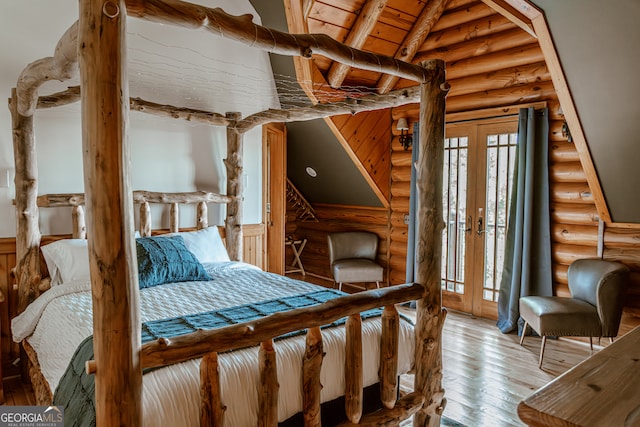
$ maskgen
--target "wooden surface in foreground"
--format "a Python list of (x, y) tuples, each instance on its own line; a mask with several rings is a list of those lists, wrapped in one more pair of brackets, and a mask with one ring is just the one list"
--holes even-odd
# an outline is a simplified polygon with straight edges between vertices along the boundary
[(640, 372), (637, 365), (640, 358), (640, 328), (636, 328), (603, 350), (595, 354), (521, 402), (518, 408), (519, 415), (529, 426), (640, 426)]

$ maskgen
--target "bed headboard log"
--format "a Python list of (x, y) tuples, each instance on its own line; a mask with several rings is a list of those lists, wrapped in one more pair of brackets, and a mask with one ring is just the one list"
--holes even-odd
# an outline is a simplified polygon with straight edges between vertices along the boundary
[[(196, 223), (196, 229), (202, 229), (208, 227), (208, 203), (229, 204), (236, 198), (220, 194), (202, 191), (190, 192), (177, 192), (173, 193), (144, 191), (140, 190), (133, 192), (133, 202), (140, 205), (140, 223), (139, 230), (141, 236), (151, 236), (151, 214), (150, 203), (170, 205), (170, 232), (179, 232), (179, 204), (197, 204)], [(49, 194), (38, 196), (36, 205), (40, 208), (61, 207), (72, 207), (72, 238), (86, 238), (86, 227), (83, 207), (85, 203), (85, 197), (83, 193), (67, 194)]]

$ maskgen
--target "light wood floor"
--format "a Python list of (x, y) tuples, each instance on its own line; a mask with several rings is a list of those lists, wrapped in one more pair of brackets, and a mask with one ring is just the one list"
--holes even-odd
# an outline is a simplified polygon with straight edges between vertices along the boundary
[[(540, 338), (526, 337), (523, 348), (519, 345), (517, 336), (513, 334), (504, 335), (495, 326), (495, 321), (475, 318), (461, 313), (449, 312), (445, 321), (443, 337), (443, 385), (447, 402), (444, 415), (469, 427), (523, 426), (516, 413), (518, 403), (535, 390), (588, 357), (590, 353), (588, 345), (567, 340), (547, 340), (543, 370), (537, 369)], [(22, 384), (17, 376), (4, 381), (5, 405), (34, 405), (31, 388)], [(401, 388), (405, 391), (413, 389), (413, 379), (409, 374), (401, 379)]]
[[(514, 334), (502, 334), (496, 326), (495, 320), (479, 319), (463, 313), (449, 311), (445, 322), (443, 334), (443, 385), (447, 402), (444, 415), (469, 427), (499, 427), (524, 426), (517, 414), (517, 406), (520, 401), (556, 377), (590, 356), (589, 344), (564, 339), (547, 341), (542, 371), (538, 366), (538, 362), (541, 339), (537, 337), (525, 337), (524, 346), (519, 346), (519, 338)], [(326, 286), (332, 286), (332, 282), (312, 276), (288, 275), (300, 279)], [(405, 375), (401, 380), (401, 390), (413, 391), (413, 376)], [(346, 292), (354, 290), (345, 285)], [(411, 315), (411, 310), (404, 313)], [(403, 426), (412, 424), (404, 422)]]
[[(445, 321), (443, 336), (443, 385), (447, 402), (444, 412), (444, 416), (470, 427), (524, 426), (517, 416), (517, 404), (533, 392), (590, 355), (589, 345), (566, 340), (548, 340), (542, 371), (538, 367), (540, 338), (526, 337), (524, 346), (520, 347), (518, 337), (514, 334), (502, 334), (495, 325), (495, 321), (476, 318), (461, 313), (449, 312)], [(407, 375), (402, 378), (401, 389), (413, 389), (413, 377)]]

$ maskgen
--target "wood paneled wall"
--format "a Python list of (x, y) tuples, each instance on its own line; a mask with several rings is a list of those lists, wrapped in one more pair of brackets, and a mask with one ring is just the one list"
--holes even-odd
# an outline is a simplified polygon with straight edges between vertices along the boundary
[[(17, 302), (18, 298), (17, 291), (13, 289), (14, 282), (10, 271), (16, 264), (15, 250), (15, 238), (11, 238), (0, 238), (0, 289), (5, 297), (5, 301), (0, 304), (0, 316), (2, 363), (5, 367), (19, 357), (19, 346), (12, 341), (10, 327), (10, 320), (17, 314)], [(244, 237), (243, 244), (243, 261), (263, 268), (265, 259), (264, 245), (265, 229), (264, 224), (249, 224), (243, 226)], [(5, 376), (15, 374), (15, 369), (2, 369)], [(43, 236), (43, 242), (57, 239), (57, 236)]]
[[(5, 298), (4, 302), (0, 303), (0, 314), (1, 342), (2, 361), (3, 365), (7, 365), (16, 359), (19, 353), (18, 346), (12, 343), (10, 331), (10, 319), (15, 315), (17, 308), (17, 292), (13, 288), (13, 277), (10, 270), (16, 265), (16, 243), (15, 238), (2, 238), (0, 241), (0, 288)], [(1, 371), (6, 375), (8, 371), (6, 368)]]
[(384, 205), (389, 199), (389, 187), (390, 165), (389, 145), (390, 141), (389, 132), (391, 125), (391, 115), (389, 109), (384, 109), (363, 114), (334, 116), (328, 119), (331, 127), (336, 135), (349, 146), (357, 166), (368, 178), (374, 190)]

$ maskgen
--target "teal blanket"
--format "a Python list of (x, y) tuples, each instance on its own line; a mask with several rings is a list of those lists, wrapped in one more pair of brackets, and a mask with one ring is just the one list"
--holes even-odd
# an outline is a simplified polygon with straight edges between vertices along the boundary
[[(253, 320), (279, 312), (316, 305), (347, 294), (331, 289), (326, 289), (300, 295), (286, 297), (201, 313), (147, 322), (142, 323), (142, 344), (164, 337), (168, 338), (193, 332), (199, 329), (212, 329)], [(85, 362), (94, 358), (93, 347), (93, 337), (89, 336), (81, 343), (76, 351), (55, 392), (53, 404), (64, 407), (65, 427), (91, 427), (96, 425), (95, 416), (95, 389), (94, 376), (85, 374)], [(363, 319), (382, 315), (382, 309), (375, 309), (360, 313)], [(291, 336), (304, 334), (306, 330), (300, 330), (275, 338), (280, 339)], [(335, 326), (345, 323), (345, 317), (322, 328)]]

